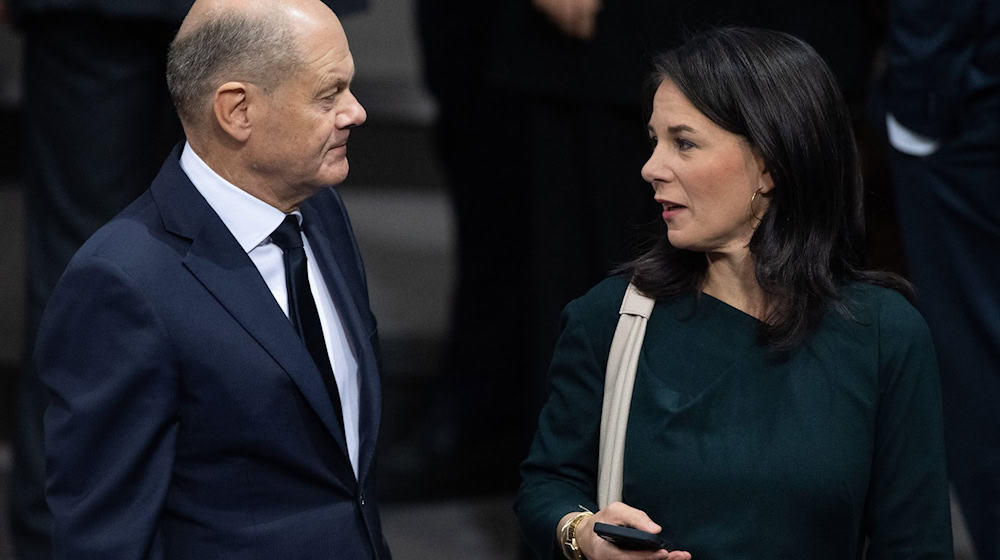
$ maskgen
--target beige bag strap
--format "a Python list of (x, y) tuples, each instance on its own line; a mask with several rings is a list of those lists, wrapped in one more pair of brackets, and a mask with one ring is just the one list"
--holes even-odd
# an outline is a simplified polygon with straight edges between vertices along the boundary
[(644, 337), (647, 320), (656, 301), (640, 293), (633, 284), (629, 283), (620, 308), (620, 316), (611, 346), (606, 372), (600, 434), (598, 473), (598, 505), (602, 509), (612, 502), (621, 501), (622, 495), (625, 437), (638, 359)]

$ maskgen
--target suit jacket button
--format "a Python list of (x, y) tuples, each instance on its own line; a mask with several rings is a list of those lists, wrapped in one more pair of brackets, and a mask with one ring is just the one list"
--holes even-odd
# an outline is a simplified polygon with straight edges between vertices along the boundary
[(366, 498), (364, 494), (362, 493), (359, 498), (360, 504), (362, 507), (366, 505)]

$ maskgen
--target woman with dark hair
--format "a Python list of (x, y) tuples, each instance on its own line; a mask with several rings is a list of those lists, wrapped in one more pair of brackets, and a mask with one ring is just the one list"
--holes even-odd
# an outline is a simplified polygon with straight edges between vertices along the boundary
[[(565, 308), (561, 336), (550, 367), (549, 394), (522, 477), (516, 510), (528, 543), (540, 558), (803, 559), (952, 558), (952, 542), (936, 363), (926, 324), (900, 293), (908, 294), (908, 284), (896, 276), (864, 269), (862, 180), (849, 116), (831, 72), (810, 46), (786, 34), (747, 28), (721, 28), (702, 33), (658, 59), (648, 127), (653, 151), (641, 171), (661, 207), (666, 230), (644, 254)], [(605, 369), (624, 291), (629, 282), (655, 300), (638, 360), (625, 441), (622, 500), (599, 510), (596, 503), (599, 441)], [(674, 551), (624, 551), (595, 535), (594, 522), (628, 526), (659, 534)]]

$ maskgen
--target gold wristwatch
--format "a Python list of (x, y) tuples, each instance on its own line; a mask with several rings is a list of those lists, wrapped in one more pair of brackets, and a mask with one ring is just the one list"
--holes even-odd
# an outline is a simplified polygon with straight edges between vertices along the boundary
[(588, 511), (583, 511), (573, 517), (560, 528), (560, 542), (564, 556), (569, 560), (586, 560), (578, 545), (576, 532), (580, 523), (594, 514)]

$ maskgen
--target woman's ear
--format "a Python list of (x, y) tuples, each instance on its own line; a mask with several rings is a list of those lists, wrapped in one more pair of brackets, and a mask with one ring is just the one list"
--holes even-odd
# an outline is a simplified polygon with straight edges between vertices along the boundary
[(773, 179), (769, 172), (766, 168), (762, 170), (760, 181), (760, 185), (759, 188), (762, 194), (768, 194), (774, 188), (774, 184)]
[(758, 148), (754, 147), (753, 150), (753, 155), (760, 173), (758, 180), (758, 191), (762, 194), (768, 194), (774, 187), (774, 183), (773, 178), (769, 171), (763, 156)]
[(219, 126), (227, 135), (240, 142), (246, 142), (249, 138), (251, 130), (251, 121), (249, 117), (249, 109), (252, 93), (250, 85), (242, 82), (227, 82), (217, 88), (213, 100), (213, 113)]

